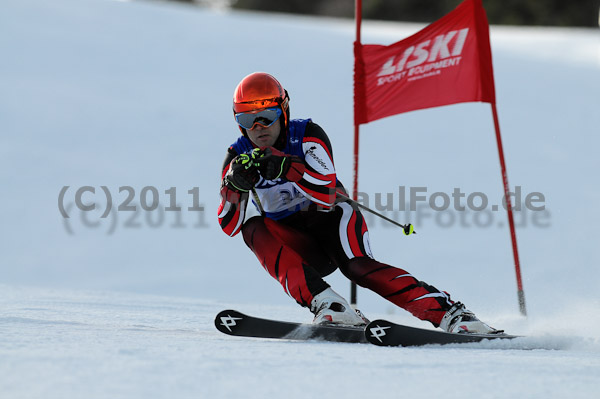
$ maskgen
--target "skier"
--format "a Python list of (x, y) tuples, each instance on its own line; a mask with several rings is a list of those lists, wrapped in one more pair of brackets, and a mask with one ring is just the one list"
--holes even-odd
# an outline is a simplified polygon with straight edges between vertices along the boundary
[[(336, 191), (348, 195), (336, 176), (331, 143), (324, 130), (310, 119), (290, 119), (289, 94), (274, 77), (266, 73), (256, 72), (245, 77), (235, 89), (233, 100), (233, 114), (242, 134), (229, 148), (223, 165), (218, 214), (220, 226), (227, 235), (234, 236), (241, 231), (246, 245), (251, 249), (267, 272), (281, 284), (286, 293), (315, 315), (313, 322), (318, 324), (365, 325), (368, 321), (359, 311), (355, 310), (322, 279), (338, 268), (346, 277), (360, 286), (371, 290), (422, 320), (426, 320), (448, 332), (493, 333), (499, 332), (483, 323), (461, 303), (452, 301), (447, 293), (418, 280), (406, 271), (377, 261), (371, 253), (368, 230), (362, 214), (352, 203), (337, 196)], [(252, 193), (253, 201), (262, 214), (244, 222), (247, 203)]]

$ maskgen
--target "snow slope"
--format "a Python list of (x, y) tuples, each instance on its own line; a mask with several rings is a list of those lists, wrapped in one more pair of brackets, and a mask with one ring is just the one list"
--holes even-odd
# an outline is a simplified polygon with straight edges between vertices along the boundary
[[(466, 381), (478, 396), (502, 397), (522, 393), (530, 397), (588, 396), (599, 388), (600, 276), (597, 224), (600, 192), (596, 185), (600, 90), (600, 38), (598, 30), (492, 27), (491, 35), (499, 113), (511, 186), (521, 186), (523, 193), (542, 192), (548, 212), (517, 214), (518, 236), (529, 318), (518, 317), (511, 247), (504, 214), (498, 211), (484, 227), (476, 226), (475, 214), (389, 213), (401, 221), (413, 221), (420, 234), (408, 238), (376, 218), (368, 218), (374, 253), (380, 260), (406, 268), (420, 278), (450, 292), (493, 325), (536, 338), (499, 351), (488, 347), (392, 350), (363, 346), (240, 340), (218, 335), (211, 321), (217, 310), (232, 306), (251, 314), (309, 321), (310, 313), (297, 307), (265, 273), (238, 237), (231, 239), (221, 233), (215, 218), (219, 172), (225, 150), (238, 134), (230, 110), (231, 95), (238, 80), (255, 69), (277, 75), (291, 94), (293, 117), (312, 117), (332, 138), (339, 177), (350, 188), (352, 176), (352, 46), (354, 27), (350, 21), (210, 10), (169, 4), (94, 0), (4, 0), (0, 18), (0, 180), (2, 184), (0, 274), (0, 396), (5, 397), (262, 397), (286, 391), (290, 397), (339, 393), (352, 397), (368, 394), (462, 395), (454, 383)], [(490, 110), (488, 104), (462, 104), (390, 117), (361, 127), (360, 189), (374, 201), (375, 193), (397, 193), (398, 186), (427, 187), (428, 192), (484, 192), (494, 204), (503, 194)], [(422, 24), (365, 23), (362, 36), (365, 43), (392, 43), (422, 28)], [(362, 289), (358, 301), (365, 314), (423, 326), (420, 322)], [(115, 208), (128, 196), (118, 188), (129, 185), (135, 192), (136, 212), (114, 211), (101, 219), (106, 202), (101, 186), (112, 192)], [(152, 212), (139, 211), (141, 190), (156, 187), (162, 207)], [(92, 185), (97, 192), (83, 194), (84, 204), (96, 200), (99, 209), (84, 214), (74, 205), (76, 189)], [(169, 189), (174, 186), (181, 212), (160, 211), (169, 204)], [(327, 279), (340, 293), (347, 293), (348, 283), (337, 273)], [(70, 218), (62, 218), (57, 201), (63, 186), (69, 186), (63, 201)], [(195, 195), (204, 212), (190, 211)]]
[[(478, 397), (501, 398), (517, 396), (532, 398), (591, 397), (598, 387), (600, 362), (597, 343), (569, 337), (546, 337), (509, 343), (401, 349), (381, 348), (366, 344), (341, 344), (321, 342), (293, 342), (235, 338), (221, 334), (212, 326), (214, 314), (230, 304), (185, 298), (93, 292), (58, 291), (2, 286), (3, 315), (0, 319), (1, 333), (0, 392), (4, 398), (260, 398), (284, 396), (291, 398), (340, 396), (350, 398), (387, 396), (434, 397), (464, 397), (465, 391)], [(297, 308), (245, 305), (255, 312), (272, 317), (301, 318), (306, 316)]]

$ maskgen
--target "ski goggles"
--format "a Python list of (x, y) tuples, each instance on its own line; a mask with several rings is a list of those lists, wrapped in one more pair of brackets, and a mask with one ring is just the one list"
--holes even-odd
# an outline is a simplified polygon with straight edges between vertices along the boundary
[(249, 130), (254, 128), (256, 124), (257, 124), (265, 128), (267, 128), (274, 124), (282, 115), (282, 110), (278, 107), (273, 107), (258, 111), (248, 112), (239, 113), (235, 114), (235, 118), (238, 125), (244, 129), (248, 129)]

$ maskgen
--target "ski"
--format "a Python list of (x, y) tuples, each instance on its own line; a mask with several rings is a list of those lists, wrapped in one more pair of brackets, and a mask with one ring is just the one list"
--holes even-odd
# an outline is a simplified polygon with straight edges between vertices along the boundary
[(246, 315), (240, 312), (233, 310), (224, 310), (217, 314), (215, 318), (215, 327), (221, 332), (229, 335), (247, 337), (280, 339), (297, 340), (310, 340), (312, 339), (336, 342), (357, 343), (367, 343), (363, 327), (316, 325), (258, 318)]
[(396, 324), (388, 321), (379, 319), (369, 323), (365, 330), (365, 335), (368, 342), (380, 346), (419, 346), (435, 344), (439, 345), (450, 344), (480, 342), (485, 340), (502, 339), (512, 339), (518, 336), (508, 335), (503, 333), (493, 334), (453, 333), (419, 328)]

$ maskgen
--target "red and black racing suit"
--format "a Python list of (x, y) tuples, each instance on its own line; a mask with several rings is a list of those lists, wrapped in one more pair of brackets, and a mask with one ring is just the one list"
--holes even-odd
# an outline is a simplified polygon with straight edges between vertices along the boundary
[[(376, 261), (370, 250), (368, 229), (360, 211), (349, 202), (336, 200), (335, 191), (346, 192), (336, 177), (330, 140), (321, 127), (309, 120), (306, 124), (300, 147), (305, 169), (301, 180), (293, 183), (284, 181), (278, 186), (271, 186), (268, 181), (257, 183), (256, 191), (262, 202), (269, 202), (265, 208), (266, 216), (255, 216), (244, 222), (245, 211), (249, 195), (222, 188), (218, 216), (221, 227), (229, 236), (234, 236), (241, 230), (245, 243), (254, 253), (267, 272), (279, 282), (287, 293), (303, 306), (309, 307), (314, 296), (330, 286), (322, 279), (338, 267), (345, 276), (359, 285), (373, 291), (422, 320), (427, 320), (437, 327), (445, 313), (452, 305), (449, 295), (415, 278), (405, 270)], [(237, 154), (233, 145), (228, 150), (223, 166), (223, 178), (227, 172), (231, 161)], [(290, 146), (285, 141), (291, 141), (288, 130), (274, 146), (281, 151)], [(279, 201), (288, 201), (283, 208)], [(290, 206), (290, 194), (295, 200)]]

